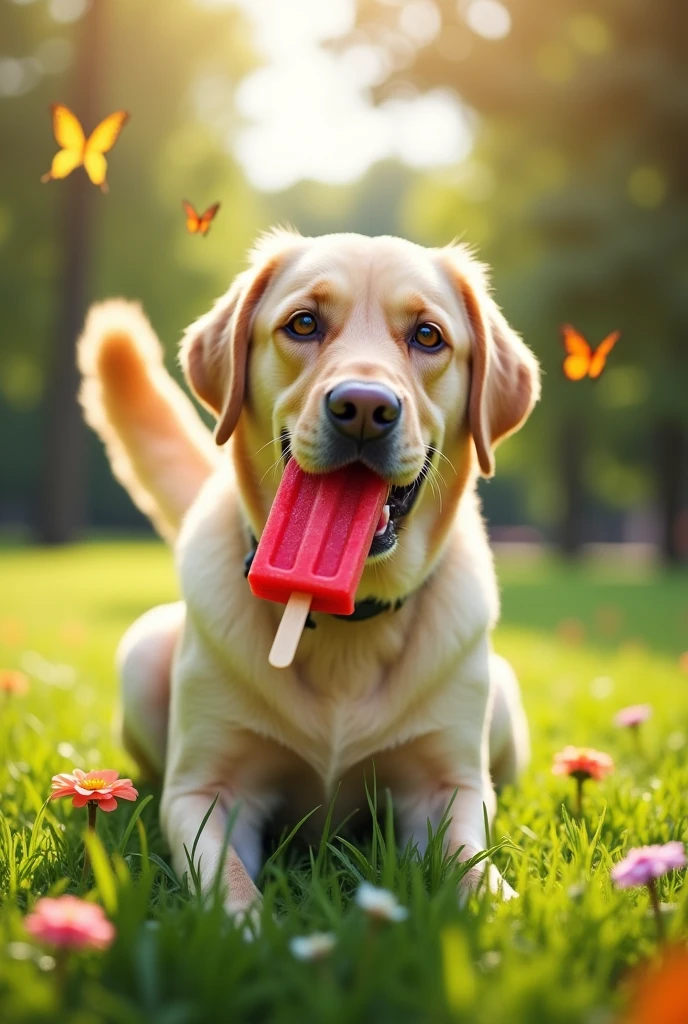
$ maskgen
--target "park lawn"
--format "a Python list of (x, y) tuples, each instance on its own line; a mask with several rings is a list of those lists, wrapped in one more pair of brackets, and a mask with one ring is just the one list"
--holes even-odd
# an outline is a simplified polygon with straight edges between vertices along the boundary
[[(157, 822), (158, 791), (142, 784), (139, 803), (153, 795), (125, 842), (124, 834), (136, 805), (123, 804), (112, 814), (99, 813), (98, 829), (105, 852), (86, 891), (105, 906), (119, 932), (108, 952), (73, 955), (64, 969), (22, 929), (22, 916), (40, 894), (79, 890), (85, 813), (64, 800), (40, 813), (53, 774), (73, 767), (115, 767), (127, 774), (136, 771), (116, 740), (117, 691), (112, 658), (118, 638), (131, 621), (151, 605), (177, 597), (170, 553), (152, 541), (87, 544), (57, 551), (0, 549), (0, 668), (23, 668), (31, 679), (29, 695), (4, 700), (0, 713), (0, 1021), (49, 1024), (180, 1024), (222, 1021), (438, 1022), (603, 1024), (620, 1019), (633, 966), (657, 953), (656, 930), (645, 891), (612, 889), (609, 868), (630, 846), (688, 838), (688, 677), (678, 658), (688, 646), (688, 577), (634, 568), (568, 568), (549, 558), (512, 560), (500, 564), (504, 614), (495, 642), (520, 673), (533, 736), (533, 762), (517, 790), (503, 792), (493, 834), (494, 860), (522, 895), (508, 904), (482, 893), (460, 909), (455, 897), (457, 867), (442, 863), (437, 839), (422, 864), (408, 851), (395, 851), (390, 819), (381, 813), (381, 829), (360, 853), (332, 833), (310, 855), (291, 842), (269, 863), (264, 875), (265, 909), (260, 936), (249, 943), (214, 904), (201, 905), (191, 879), (176, 879)], [(552, 754), (568, 743), (590, 745), (612, 753), (617, 771), (602, 783), (587, 783), (584, 821), (571, 820), (573, 783), (550, 774)], [(394, 890), (410, 913), (401, 923), (370, 922), (349, 897), (363, 878)], [(688, 891), (679, 872), (659, 884), (669, 940), (688, 936)], [(314, 964), (295, 960), (288, 939), (315, 931), (333, 932), (338, 942), (330, 956)], [(655, 714), (642, 733), (642, 747), (611, 723), (615, 710), (637, 702), (651, 702)]]

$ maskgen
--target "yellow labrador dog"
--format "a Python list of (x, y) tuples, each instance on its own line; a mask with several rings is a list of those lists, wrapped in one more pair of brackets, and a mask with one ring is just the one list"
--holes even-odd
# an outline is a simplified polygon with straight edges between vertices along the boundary
[[(513, 779), (528, 757), (528, 735), (516, 680), (508, 664), (491, 651), (490, 633), (498, 614), (497, 582), (475, 492), (477, 474), (493, 475), (493, 447), (523, 424), (540, 394), (536, 359), (506, 322), (489, 294), (485, 271), (461, 245), (431, 250), (398, 238), (343, 234), (309, 239), (280, 229), (263, 237), (227, 293), (185, 333), (180, 357), (191, 391), (217, 418), (214, 439), (163, 366), (160, 344), (137, 306), (116, 300), (92, 309), (79, 348), (85, 417), (105, 441), (115, 474), (174, 547), (184, 601), (148, 611), (124, 636), (118, 657), (123, 689), (125, 742), (142, 765), (164, 776), (161, 817), (177, 869), (182, 871), (204, 815), (219, 797), (196, 848), (204, 884), (211, 885), (218, 870), (228, 815), (238, 813), (223, 871), (228, 910), (243, 914), (260, 899), (253, 880), (260, 867), (262, 833), (269, 823), (295, 821), (319, 804), (323, 813), (336, 792), (338, 815), (365, 805), (364, 784), (375, 769), (378, 787), (391, 790), (402, 845), (411, 836), (422, 850), (429, 820), (436, 826), (455, 792), (447, 845), (467, 859), (485, 846), (483, 804), (494, 814), (494, 785)], [(283, 608), (250, 595), (244, 564), (265, 524), (287, 458), (318, 474), (360, 459), (388, 482), (390, 493), (357, 593), (353, 620), (315, 613), (289, 669), (270, 668), (268, 654)], [(491, 883), (512, 894), (496, 873)]]

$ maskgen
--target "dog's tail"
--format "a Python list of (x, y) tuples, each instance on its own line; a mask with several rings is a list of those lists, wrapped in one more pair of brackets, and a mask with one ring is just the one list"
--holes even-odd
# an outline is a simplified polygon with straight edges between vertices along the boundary
[(87, 421), (103, 440), (115, 475), (127, 490), (138, 507), (149, 516), (163, 537), (171, 541), (176, 537), (182, 520), (204, 482), (218, 464), (218, 454), (209, 431), (184, 393), (164, 367), (161, 345), (139, 305), (121, 300), (111, 300), (91, 307), (78, 347), (78, 365), (83, 377), (80, 398)]

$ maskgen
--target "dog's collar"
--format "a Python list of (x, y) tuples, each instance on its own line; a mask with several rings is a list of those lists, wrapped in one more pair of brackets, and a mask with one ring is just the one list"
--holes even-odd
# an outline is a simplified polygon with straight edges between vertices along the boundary
[[(374, 617), (385, 612), (399, 610), (405, 602), (408, 594), (393, 601), (382, 601), (375, 598), (368, 598), (355, 603), (354, 612), (350, 615), (333, 614), (333, 617), (349, 622), (360, 622)], [(258, 541), (250, 531), (250, 548), (244, 560), (244, 575), (247, 577), (257, 549)], [(310, 613), (304, 627), (314, 629), (317, 625)]]

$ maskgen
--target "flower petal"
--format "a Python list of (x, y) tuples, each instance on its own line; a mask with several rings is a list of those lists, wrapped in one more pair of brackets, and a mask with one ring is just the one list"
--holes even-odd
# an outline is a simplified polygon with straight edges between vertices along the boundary
[(114, 811), (117, 807), (117, 800), (112, 796), (108, 796), (104, 798), (101, 798), (98, 802), (99, 808), (106, 812)]
[(97, 779), (103, 781), (106, 787), (112, 785), (119, 777), (119, 772), (112, 770), (93, 770), (88, 772), (85, 778), (87, 780)]

